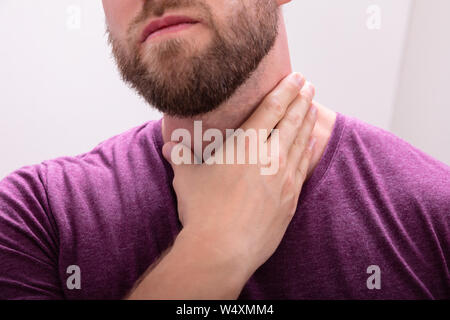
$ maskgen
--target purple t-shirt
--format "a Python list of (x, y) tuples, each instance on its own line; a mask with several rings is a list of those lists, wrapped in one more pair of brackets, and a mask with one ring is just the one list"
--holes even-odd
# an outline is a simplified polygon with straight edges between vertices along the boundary
[[(450, 298), (450, 168), (389, 133), (350, 117), (338, 114), (332, 134), (323, 156), (311, 177), (304, 185), (297, 211), (281, 243), (273, 256), (254, 273), (239, 296), (243, 299), (332, 299)], [(172, 188), (173, 171), (162, 155), (161, 121), (152, 121), (103, 142), (90, 152), (74, 157), (62, 157), (19, 169), (0, 181), (0, 299), (122, 299), (136, 281), (172, 242), (182, 227), (177, 217), (175, 193)]]

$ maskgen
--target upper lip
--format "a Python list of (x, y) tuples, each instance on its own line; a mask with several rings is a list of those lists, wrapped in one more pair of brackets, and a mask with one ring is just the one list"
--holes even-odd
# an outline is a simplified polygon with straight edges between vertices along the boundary
[(165, 28), (174, 25), (185, 23), (195, 23), (199, 22), (199, 21), (192, 18), (186, 16), (172, 15), (173, 16), (168, 16), (158, 19), (152, 20), (144, 29), (141, 38), (141, 42), (145, 42), (148, 37), (153, 33), (163, 28)]

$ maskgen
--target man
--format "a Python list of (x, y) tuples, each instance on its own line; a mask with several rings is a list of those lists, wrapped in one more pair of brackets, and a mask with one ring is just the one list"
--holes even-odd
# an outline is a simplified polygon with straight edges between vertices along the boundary
[[(105, 141), (90, 152), (76, 157), (64, 157), (19, 169), (0, 182), (0, 298), (135, 299), (202, 299), (215, 298), (236, 299), (317, 299), (450, 298), (449, 256), (450, 250), (450, 169), (391, 134), (313, 103), (314, 88), (299, 75), (291, 73), (286, 33), (280, 7), (290, 0), (153, 0), (103, 0), (112, 49), (123, 78), (151, 104), (164, 113), (162, 121), (152, 121)], [(262, 176), (258, 170), (262, 165), (175, 164), (172, 137), (181, 128), (196, 137), (194, 120), (200, 121), (204, 129), (264, 129), (275, 134), (260, 138), (264, 144), (274, 146), (279, 129), (279, 153), (269, 161), (279, 160), (279, 170), (272, 176)], [(181, 153), (191, 159), (202, 155), (206, 147), (204, 143), (190, 155), (186, 146)]]

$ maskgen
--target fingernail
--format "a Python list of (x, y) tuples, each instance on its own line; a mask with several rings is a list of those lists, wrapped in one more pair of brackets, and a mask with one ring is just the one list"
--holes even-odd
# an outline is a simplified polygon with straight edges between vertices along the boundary
[(308, 149), (311, 150), (313, 149), (315, 145), (317, 140), (315, 139), (317, 138), (313, 137), (310, 139), (310, 141), (308, 145)]
[(302, 92), (308, 94), (312, 96), (314, 94), (313, 89), (313, 88), (312, 84), (308, 81), (307, 81), (304, 86), (302, 90)]
[(304, 78), (300, 73), (296, 73), (294, 77), (297, 84), (300, 88), (303, 86), (304, 82)]

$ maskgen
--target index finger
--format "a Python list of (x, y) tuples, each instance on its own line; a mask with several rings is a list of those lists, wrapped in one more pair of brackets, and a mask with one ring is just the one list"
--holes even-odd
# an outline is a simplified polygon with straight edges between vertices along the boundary
[(240, 127), (245, 131), (250, 128), (256, 130), (265, 129), (266, 134), (265, 139), (266, 141), (270, 133), (284, 116), (288, 107), (295, 98), (300, 94), (300, 90), (305, 83), (304, 77), (298, 73), (291, 74), (281, 81), (277, 87), (265, 97), (263, 101), (245, 123)]

